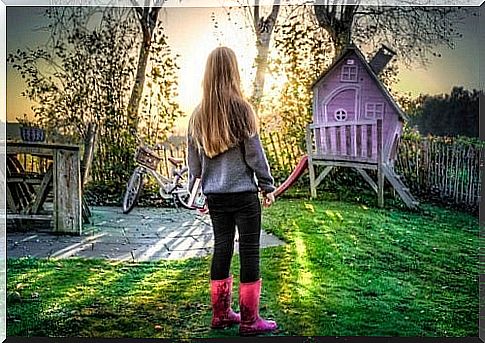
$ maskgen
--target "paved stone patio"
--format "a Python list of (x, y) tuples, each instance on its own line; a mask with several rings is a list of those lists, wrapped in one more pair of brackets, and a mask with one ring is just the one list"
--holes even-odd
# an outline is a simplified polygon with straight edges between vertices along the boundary
[[(156, 261), (162, 259), (180, 259), (205, 256), (212, 253), (213, 245), (213, 235), (209, 216), (200, 214), (195, 211), (171, 208), (136, 208), (127, 215), (122, 213), (121, 208), (111, 207), (91, 207), (92, 215), (91, 224), (84, 225), (82, 236), (56, 235), (45, 232), (7, 232), (7, 257), (14, 257), (30, 256), (35, 257), (66, 258), (74, 257), (97, 258), (138, 262), (143, 261)], [(262, 247), (276, 246), (284, 244), (281, 240), (262, 231), (261, 242)], [(235, 252), (237, 253), (238, 247), (236, 235)]]

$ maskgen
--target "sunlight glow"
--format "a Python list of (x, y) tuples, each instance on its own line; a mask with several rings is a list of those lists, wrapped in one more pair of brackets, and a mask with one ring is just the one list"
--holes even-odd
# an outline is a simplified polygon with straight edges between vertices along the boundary
[(295, 238), (294, 237), (297, 256), (296, 261), (300, 268), (297, 273), (298, 286), (297, 290), (300, 297), (306, 297), (310, 296), (309, 288), (312, 284), (313, 278), (313, 274), (309, 271), (308, 264), (308, 259), (305, 240), (302, 237), (300, 232), (297, 232)]
[(25, 237), (25, 238), (20, 241), (22, 242), (26, 242), (34, 239), (38, 237), (39, 236), (35, 234), (35, 235)]
[(30, 285), (34, 288), (38, 286), (36, 285), (43, 279), (54, 274), (54, 270), (51, 270), (40, 273), (38, 269), (31, 269), (31, 270), (21, 275), (17, 276), (17, 284), (21, 284), (24, 286)]
[(336, 221), (341, 220), (339, 221), (343, 220), (343, 217), (340, 212), (336, 212), (328, 209), (324, 211), (326, 215), (332, 219), (332, 220)]
[(166, 240), (165, 239), (161, 239), (151, 246), (148, 250), (144, 251), (141, 255), (137, 256), (136, 255), (138, 254), (135, 254), (135, 258), (139, 261), (149, 261), (151, 257), (157, 253), (158, 252), (162, 251), (165, 247)]
[(188, 240), (185, 236), (189, 236), (193, 233), (200, 232), (199, 225), (204, 225), (206, 224), (197, 218), (192, 221), (186, 221), (181, 225), (181, 229), (185, 230), (183, 238), (180, 235), (180, 230), (175, 230), (170, 232), (164, 233), (163, 232), (166, 227), (162, 226), (157, 231), (158, 233), (162, 233), (164, 236), (146, 250), (137, 252), (134, 256), (135, 259), (139, 261), (148, 261), (158, 253), (166, 249), (168, 250), (168, 255), (163, 258), (170, 258), (173, 253), (179, 258), (189, 257), (191, 253), (189, 249), (199, 249), (196, 247), (202, 244), (195, 238)]
[(86, 248), (91, 244), (95, 243), (97, 239), (98, 239), (106, 235), (106, 233), (101, 233), (96, 235), (88, 237), (80, 242), (81, 243), (75, 243), (52, 254), (50, 257), (55, 258), (61, 259), (73, 256), (74, 255), (78, 252)]
[[(103, 271), (94, 273), (92, 276), (85, 280), (84, 284), (76, 285), (67, 289), (61, 294), (57, 298), (53, 298), (50, 302), (46, 302), (45, 310), (40, 315), (47, 316), (54, 315), (66, 308), (67, 304), (71, 307), (75, 307), (75, 303), (82, 303), (86, 298), (91, 297), (94, 303), (101, 297), (93, 292), (101, 284), (108, 286), (108, 284), (112, 284), (123, 275), (114, 270), (115, 271), (103, 270)], [(92, 293), (87, 293), (90, 289)], [(96, 284), (96, 288), (92, 286)], [(94, 297), (98, 296), (98, 298)]]
[[(254, 60), (256, 55), (255, 40), (252, 25), (252, 20), (247, 9), (242, 7), (240, 1), (211, 0), (202, 2), (194, 0), (170, 0), (164, 4), (159, 16), (163, 24), (172, 52), (181, 56), (176, 60), (179, 67), (179, 91), (178, 101), (185, 116), (178, 121), (176, 125), (183, 132), (189, 117), (200, 98), (200, 85), (206, 57), (211, 50), (220, 45), (226, 45), (234, 49), (238, 57), (242, 72), (242, 78), (246, 95), (250, 95), (252, 81), (255, 73)], [(394, 91), (414, 94), (437, 94), (449, 91), (453, 85), (462, 85), (468, 88), (480, 88), (479, 65), (480, 45), (476, 39), (480, 21), (476, 18), (468, 21), (463, 40), (457, 42), (455, 49), (440, 48), (443, 58), (433, 59), (431, 65), (425, 68), (417, 63), (410, 68), (400, 66), (399, 81), (391, 87)], [(16, 20), (7, 20), (7, 29), (8, 53), (27, 47), (34, 49), (48, 40), (48, 31), (37, 29), (48, 23), (40, 10), (33, 11), (27, 7), (18, 10), (12, 5), (7, 14)], [(14, 121), (24, 113), (32, 116), (31, 102), (20, 94), (25, 90), (25, 84), (20, 75), (7, 63), (7, 121)], [(268, 74), (265, 87), (265, 93), (277, 92), (272, 86), (283, 84), (284, 79), (276, 80)], [(270, 8), (273, 3), (262, 0), (258, 4)], [(211, 17), (213, 12), (215, 20)]]

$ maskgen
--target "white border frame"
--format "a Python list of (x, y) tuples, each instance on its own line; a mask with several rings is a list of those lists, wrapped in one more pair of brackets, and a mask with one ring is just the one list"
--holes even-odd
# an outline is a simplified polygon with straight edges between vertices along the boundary
[(6, 90), (7, 70), (6, 55), (7, 51), (6, 32), (6, 20), (7, 6), (2, 1), (0, 4), (0, 24), (2, 28), (0, 38), (1, 51), (3, 52), (0, 57), (1, 64), (0, 81), (0, 105), (0, 131), (0, 176), (1, 180), (0, 187), (0, 245), (0, 290), (1, 295), (0, 306), (0, 341), (4, 341), (6, 337), (6, 257), (6, 193), (6, 136)]
[[(6, 144), (6, 55), (6, 18), (7, 6), (36, 6), (34, 7), (59, 5), (76, 6), (123, 6), (128, 7), (133, 5), (130, 0), (6, 0), (2, 0), (0, 6), (0, 13), (2, 30), (0, 35), (2, 51), (1, 59), (0, 94), (1, 103), (0, 110), (0, 174), (2, 191), (0, 195), (0, 226), (1, 230), (0, 251), (0, 291), (1, 295), (0, 306), (0, 341), (4, 341), (6, 337), (6, 224), (5, 192), (6, 184), (5, 174), (6, 168), (5, 162)], [(450, 1), (436, 0), (418, 0), (407, 2), (403, 2), (396, 0), (362, 0), (359, 5), (377, 5), (406, 7), (411, 6), (470, 6), (477, 7), (482, 4), (484, 0), (454, 0)], [(242, 5), (236, 0), (229, 1), (223, 0), (167, 0), (162, 2), (164, 7), (212, 7), (231, 6), (235, 7)], [(323, 5), (327, 4), (327, 0), (282, 0), (281, 5), (298, 4), (312, 4)], [(273, 0), (259, 0), (260, 5), (269, 6), (273, 5)], [(356, 107), (361, 108), (358, 101), (360, 87), (356, 87)], [(347, 1), (339, 0), (335, 4), (345, 5)], [(248, 0), (249, 5), (253, 5), (256, 0)], [(326, 106), (324, 108), (324, 116), (327, 121)], [(314, 101), (314, 114), (318, 111)], [(479, 316), (479, 329), (483, 317)], [(318, 90), (315, 95), (318, 100)], [(356, 118), (359, 113), (356, 108)], [(479, 330), (480, 337), (483, 330)], [(342, 88), (352, 88), (348, 86)], [(484, 294), (480, 290), (480, 295)], [(482, 75), (480, 72), (479, 79)]]

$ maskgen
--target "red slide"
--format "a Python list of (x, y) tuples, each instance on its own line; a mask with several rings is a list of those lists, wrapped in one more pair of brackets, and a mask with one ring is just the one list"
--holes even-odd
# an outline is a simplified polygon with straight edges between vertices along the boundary
[(304, 155), (294, 170), (286, 180), (276, 189), (275, 193), (275, 197), (277, 197), (283, 193), (294, 184), (307, 168), (308, 166), (308, 156)]

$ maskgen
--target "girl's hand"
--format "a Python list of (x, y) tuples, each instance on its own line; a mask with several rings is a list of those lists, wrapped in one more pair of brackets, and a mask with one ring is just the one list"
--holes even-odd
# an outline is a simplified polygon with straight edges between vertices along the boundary
[(270, 193), (268, 193), (264, 195), (263, 203), (263, 207), (267, 208), (271, 206), (274, 203), (275, 199), (274, 192)]

